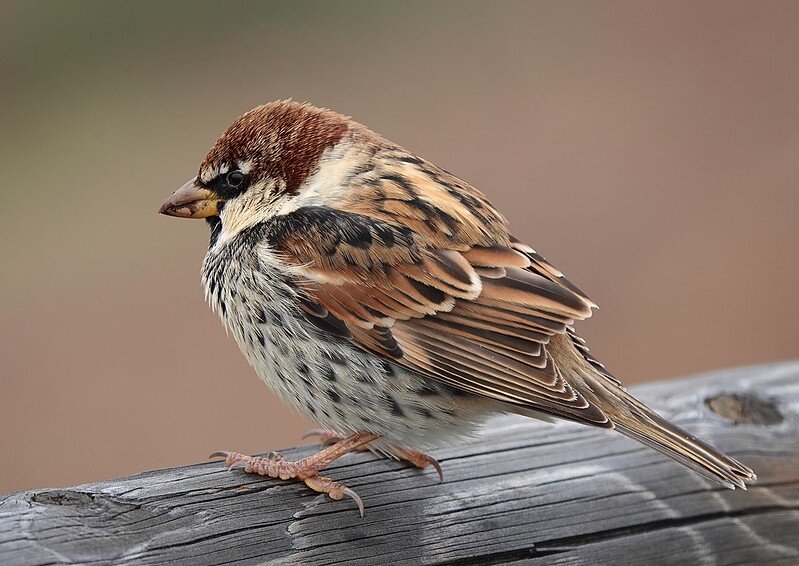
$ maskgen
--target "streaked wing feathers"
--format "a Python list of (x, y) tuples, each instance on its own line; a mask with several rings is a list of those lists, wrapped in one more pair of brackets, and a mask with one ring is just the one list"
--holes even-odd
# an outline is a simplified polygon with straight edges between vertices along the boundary
[[(567, 333), (572, 322), (589, 317), (594, 303), (533, 249), (509, 236), (504, 221), (476, 190), (462, 183), (446, 182), (446, 174), (423, 161), (422, 172), (410, 173), (416, 164), (407, 161), (398, 173), (349, 191), (362, 197), (345, 210), (324, 206), (305, 206), (269, 221), (267, 233), (268, 246), (292, 267), (301, 290), (300, 307), (317, 329), (350, 339), (363, 348), (457, 388), (488, 397), (599, 426), (610, 426), (608, 418), (569, 385), (547, 349), (550, 336)], [(380, 199), (369, 196), (378, 188)]]

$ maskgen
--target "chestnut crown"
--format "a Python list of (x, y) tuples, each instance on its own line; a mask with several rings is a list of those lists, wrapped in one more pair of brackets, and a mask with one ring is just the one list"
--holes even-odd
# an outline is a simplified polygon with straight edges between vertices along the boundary
[[(266, 179), (275, 180), (289, 193), (296, 192), (304, 180), (314, 171), (324, 150), (339, 141), (350, 127), (350, 121), (346, 116), (305, 103), (284, 100), (273, 102), (254, 108), (236, 119), (224, 132), (214, 144), (200, 165), (198, 177), (201, 182), (213, 190), (235, 190), (243, 184), (247, 185)], [(224, 175), (224, 182), (219, 182)]]

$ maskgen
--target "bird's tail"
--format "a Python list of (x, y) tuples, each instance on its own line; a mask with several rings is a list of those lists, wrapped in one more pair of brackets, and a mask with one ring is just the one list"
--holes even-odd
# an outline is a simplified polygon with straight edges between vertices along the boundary
[[(757, 480), (754, 471), (740, 462), (707, 444), (686, 431), (664, 419), (632, 395), (597, 362), (588, 356), (584, 344), (572, 335), (555, 335), (550, 342), (550, 349), (562, 362), (561, 370), (569, 376), (569, 380), (588, 402), (608, 417), (612, 427), (627, 436), (649, 447), (654, 449), (723, 486), (732, 489), (739, 488), (746, 489), (746, 482)], [(584, 424), (598, 424), (594, 421)]]
[(755, 480), (756, 476), (752, 469), (731, 457), (716, 449), (658, 415), (622, 388), (612, 383), (603, 383), (600, 387), (613, 390), (612, 410), (607, 410), (618, 431), (631, 438), (666, 455), (678, 462), (725, 487), (732, 489), (739, 488), (746, 489), (746, 482)]

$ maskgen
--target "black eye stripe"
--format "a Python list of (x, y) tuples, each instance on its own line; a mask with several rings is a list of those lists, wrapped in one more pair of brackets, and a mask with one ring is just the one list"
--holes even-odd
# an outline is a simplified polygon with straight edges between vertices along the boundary
[(214, 192), (224, 199), (228, 199), (233, 198), (244, 192), (248, 187), (250, 180), (244, 173), (238, 170), (234, 170), (225, 174), (220, 175), (211, 182), (211, 187)]

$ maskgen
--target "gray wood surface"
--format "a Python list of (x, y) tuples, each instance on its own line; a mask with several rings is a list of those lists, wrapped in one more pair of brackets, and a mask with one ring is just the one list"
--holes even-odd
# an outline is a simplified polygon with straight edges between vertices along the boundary
[[(147, 472), (135, 476), (65, 489), (41, 489), (0, 496), (0, 564), (245, 564), (268, 563), (332, 564), (356, 561), (366, 564), (497, 564), (510, 563), (559, 564), (799, 564), (799, 361), (722, 372), (635, 388), (635, 392), (663, 414), (752, 466), (761, 479), (747, 491), (722, 489), (617, 433), (566, 423), (551, 425), (514, 416), (493, 420), (480, 437), (435, 453), (445, 471), (445, 484), (438, 484), (434, 471), (420, 472), (366, 453), (346, 456), (329, 474), (356, 490), (364, 499), (367, 514), (361, 520), (351, 499), (335, 503), (298, 483), (259, 478), (239, 471), (228, 472), (220, 462)], [(310, 445), (285, 451), (290, 459), (307, 455), (314, 450)]]

